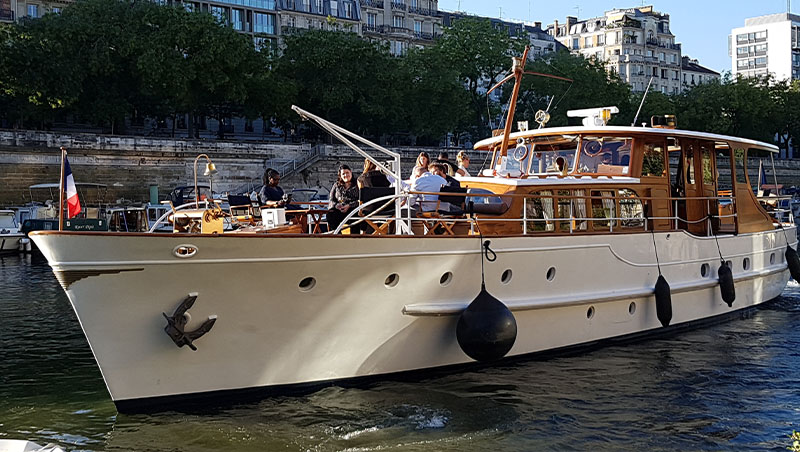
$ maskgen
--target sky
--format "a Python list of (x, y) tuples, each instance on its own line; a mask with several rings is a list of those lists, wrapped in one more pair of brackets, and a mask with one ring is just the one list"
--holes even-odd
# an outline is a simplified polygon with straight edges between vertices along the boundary
[[(542, 22), (543, 28), (557, 20), (563, 23), (567, 16), (576, 16), (581, 20), (602, 16), (605, 11), (617, 8), (627, 8), (645, 5), (653, 5), (656, 12), (670, 14), (671, 30), (678, 43), (682, 43), (682, 55), (697, 59), (700, 64), (718, 72), (731, 71), (731, 59), (728, 55), (728, 36), (733, 28), (742, 27), (746, 18), (778, 13), (787, 12), (787, 0), (653, 0), (649, 1), (635, 0), (545, 0), (439, 0), (439, 10), (459, 11), (482, 16), (500, 18), (511, 21)], [(794, 0), (791, 6), (792, 13), (800, 15), (800, 0)]]

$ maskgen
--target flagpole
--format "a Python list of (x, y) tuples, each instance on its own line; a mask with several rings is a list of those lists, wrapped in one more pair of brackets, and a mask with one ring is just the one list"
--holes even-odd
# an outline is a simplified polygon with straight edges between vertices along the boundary
[(65, 183), (64, 178), (64, 164), (66, 153), (66, 149), (63, 147), (61, 147), (60, 173), (59, 196), (59, 231), (63, 231), (63, 217), (64, 187)]

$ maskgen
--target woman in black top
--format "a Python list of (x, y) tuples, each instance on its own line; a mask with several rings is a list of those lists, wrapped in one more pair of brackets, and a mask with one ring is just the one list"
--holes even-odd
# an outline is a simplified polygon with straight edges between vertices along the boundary
[(329, 199), (329, 209), (326, 216), (330, 231), (335, 230), (346, 216), (351, 212), (353, 208), (357, 207), (359, 202), (359, 191), (357, 186), (353, 180), (352, 170), (346, 165), (340, 165), (337, 182), (333, 186), (330, 192)]
[(370, 187), (389, 187), (390, 185), (388, 178), (380, 171), (378, 170), (376, 165), (369, 159), (365, 159), (364, 165), (364, 169), (361, 175), (358, 177), (357, 182), (359, 188)]

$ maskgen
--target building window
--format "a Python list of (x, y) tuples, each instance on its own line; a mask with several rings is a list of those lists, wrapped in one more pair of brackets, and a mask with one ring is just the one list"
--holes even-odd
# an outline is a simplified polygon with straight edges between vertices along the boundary
[(415, 20), (414, 23), (414, 32), (418, 35), (422, 33), (422, 22), (420, 21)]
[(243, 10), (233, 9), (231, 11), (231, 26), (236, 30), (242, 31), (244, 27), (243, 26)]
[(60, 14), (62, 10), (62, 8), (58, 7), (53, 7), (51, 11), (55, 14)]
[(585, 48), (592, 47), (592, 38), (590, 37), (585, 37), (584, 40), (584, 46)]
[(275, 19), (274, 15), (270, 14), (258, 13), (253, 13), (253, 31), (257, 33), (275, 34)]
[(572, 43), (572, 48), (574, 49), (578, 49), (579, 47), (579, 38), (573, 38)]
[(404, 20), (403, 16), (399, 16), (395, 15), (397, 16), (393, 16), (393, 27), (398, 28), (404, 28)]
[(605, 44), (605, 34), (601, 34), (597, 36), (597, 42), (598, 46), (601, 46)]
[(217, 6), (212, 6), (211, 5), (210, 10), (211, 15), (215, 17), (219, 22), (223, 22), (224, 23), (227, 19), (226, 15), (227, 16), (225, 8)]
[(344, 16), (347, 18), (352, 19), (353, 17), (353, 4), (350, 2), (347, 2), (343, 3), (345, 11), (344, 12)]
[(376, 26), (377, 18), (377, 14), (373, 13), (368, 13), (367, 16), (367, 25), (371, 27), (375, 27)]
[(39, 9), (38, 5), (33, 4), (29, 4), (28, 6), (27, 4), (27, 15), (30, 17), (34, 18), (38, 18), (39, 16)]
[(323, 0), (316, 0), (316, 11), (320, 13), (324, 12), (323, 11)]

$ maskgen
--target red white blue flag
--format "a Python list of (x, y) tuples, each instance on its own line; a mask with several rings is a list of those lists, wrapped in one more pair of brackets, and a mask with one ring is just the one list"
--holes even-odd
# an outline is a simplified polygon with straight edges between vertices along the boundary
[(77, 190), (75, 184), (73, 175), (67, 158), (64, 155), (64, 189), (66, 193), (67, 207), (67, 218), (73, 218), (81, 212), (81, 207)]

